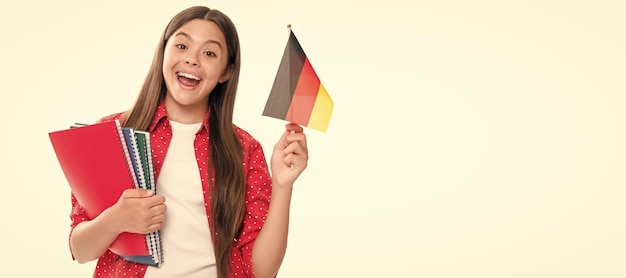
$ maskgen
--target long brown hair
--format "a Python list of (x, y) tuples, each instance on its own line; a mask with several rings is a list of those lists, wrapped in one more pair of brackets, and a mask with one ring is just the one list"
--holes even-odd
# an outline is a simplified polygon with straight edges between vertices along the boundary
[(229, 17), (217, 10), (201, 6), (196, 6), (185, 9), (173, 17), (164, 31), (155, 52), (152, 64), (135, 103), (131, 109), (125, 113), (124, 125), (139, 130), (147, 130), (152, 122), (158, 104), (164, 98), (167, 91), (162, 70), (163, 66), (164, 52), (167, 41), (176, 31), (186, 23), (194, 19), (201, 19), (214, 22), (221, 29), (226, 41), (228, 58), (227, 67), (231, 67), (232, 72), (229, 79), (223, 83), (218, 83), (209, 95), (208, 103), (209, 107), (209, 175), (213, 169), (214, 183), (209, 185), (211, 199), (210, 215), (209, 215), (218, 273), (218, 277), (227, 277), (230, 270), (230, 254), (235, 240), (240, 231), (244, 215), (245, 181), (243, 170), (243, 152), (233, 126), (233, 113), (240, 68), (240, 48), (237, 30)]

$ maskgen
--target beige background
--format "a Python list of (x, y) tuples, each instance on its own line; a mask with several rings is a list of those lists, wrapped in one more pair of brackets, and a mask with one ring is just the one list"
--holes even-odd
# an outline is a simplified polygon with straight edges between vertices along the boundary
[(287, 39), (286, 25), (290, 23), (335, 104), (335, 112), (327, 133), (307, 129), (311, 155), (310, 166), (297, 183), (293, 201), (289, 248), (279, 277), (626, 277), (626, 227), (625, 223), (626, 115), (626, 40), (624, 34), (626, 7), (625, 1), (486, 1), (271, 1), (109, 1), (99, 2), (63, 0), (59, 1), (3, 1), (0, 5), (1, 116), (3, 120), (1, 152), (1, 277), (40, 277), (47, 275), (89, 278), (95, 263), (81, 265), (72, 261), (67, 246), (70, 204), (68, 188), (46, 135), (75, 122), (93, 122), (101, 116), (126, 109), (132, 102), (149, 66), (158, 38), (171, 16), (187, 6), (199, 4), (217, 8), (231, 16), (240, 33), (244, 58), (235, 121), (262, 142), (268, 156), (284, 122), (260, 116)]

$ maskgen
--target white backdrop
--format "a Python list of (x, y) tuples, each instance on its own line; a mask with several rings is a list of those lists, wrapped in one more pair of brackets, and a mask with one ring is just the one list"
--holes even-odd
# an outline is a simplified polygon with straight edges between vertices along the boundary
[(63, 0), (59, 1), (5, 1), (0, 4), (0, 88), (3, 124), (0, 148), (2, 185), (0, 245), (4, 254), (0, 269), (1, 277), (39, 277), (49, 274), (66, 277), (90, 277), (95, 263), (81, 265), (71, 260), (67, 245), (70, 202), (68, 188), (46, 135), (75, 122), (92, 122), (102, 116), (129, 108), (147, 71), (160, 34), (173, 14), (191, 5), (207, 5), (227, 13), (239, 28), (243, 61), (235, 122), (255, 136), (263, 145), (268, 156), (284, 125), (283, 121), (261, 116), (287, 39), (286, 24), (290, 24), (335, 104), (335, 112), (327, 133), (309, 130), (310, 166), (297, 183), (293, 199), (289, 249), (278, 277), (625, 277), (626, 244), (624, 214), (626, 153), (624, 120), (626, 115), (625, 1), (589, 1), (452, 1), (281, 1), (110, 1), (98, 2)]

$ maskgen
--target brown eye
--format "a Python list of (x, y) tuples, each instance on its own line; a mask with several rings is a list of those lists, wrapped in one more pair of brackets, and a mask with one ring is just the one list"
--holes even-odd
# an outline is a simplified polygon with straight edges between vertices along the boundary
[(217, 56), (216, 55), (214, 52), (208, 51), (204, 53), (206, 54), (204, 55), (211, 57)]
[(183, 49), (182, 50), (186, 49), (186, 46), (182, 44), (176, 44), (175, 47), (179, 49)]

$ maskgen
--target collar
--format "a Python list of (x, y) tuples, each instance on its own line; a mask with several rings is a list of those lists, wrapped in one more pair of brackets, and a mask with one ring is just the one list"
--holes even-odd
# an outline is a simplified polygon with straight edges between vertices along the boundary
[[(168, 125), (170, 120), (166, 121), (164, 120), (169, 118), (168, 117), (167, 112), (165, 106), (165, 101), (161, 100), (155, 112), (152, 123), (151, 124), (148, 131), (152, 132), (159, 126), (161, 122), (166, 122)], [(207, 112), (202, 123), (202, 127), (208, 132), (209, 128), (208, 125), (209, 113), (207, 110)], [(202, 131), (201, 127), (198, 132), (198, 133)]]

